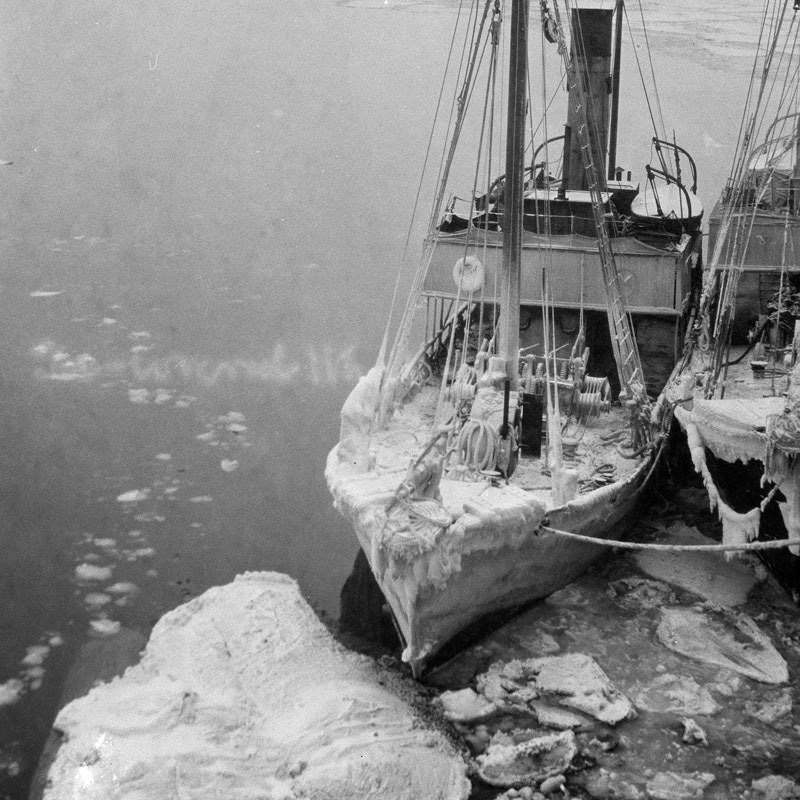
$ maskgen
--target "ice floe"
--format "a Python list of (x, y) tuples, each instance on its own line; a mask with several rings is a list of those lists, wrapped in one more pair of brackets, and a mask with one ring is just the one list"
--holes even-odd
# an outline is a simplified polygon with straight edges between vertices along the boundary
[(40, 666), (44, 661), (50, 651), (50, 647), (47, 645), (34, 645), (26, 648), (26, 654), (20, 662), (21, 665), (27, 667)]
[(32, 353), (37, 356), (46, 356), (54, 350), (56, 346), (54, 342), (50, 341), (47, 341), (39, 343), (32, 348)]
[(0, 685), (0, 706), (10, 705), (17, 702), (20, 698), (25, 688), (23, 681), (17, 678), (13, 678)]
[(100, 566), (83, 562), (75, 568), (75, 576), (78, 581), (100, 581), (107, 580), (113, 575), (113, 566)]
[(231, 473), (235, 471), (239, 468), (239, 464), (238, 460), (232, 459), (222, 459), (220, 463), (221, 470), (227, 473)]
[(710, 609), (675, 607), (660, 608), (661, 619), (656, 630), (657, 639), (669, 649), (687, 657), (726, 668), (761, 682), (778, 684), (788, 682), (788, 666), (769, 639), (749, 616), (724, 610), (714, 611)]
[(563, 655), (494, 663), (488, 671), (478, 676), (477, 684), (479, 692), (489, 701), (501, 708), (521, 706), (528, 706), (549, 696), (551, 704), (577, 710), (609, 725), (637, 716), (633, 705), (627, 697), (614, 687), (605, 673), (592, 657), (579, 653), (568, 653)]
[(33, 298), (49, 298), (58, 296), (64, 293), (63, 290), (35, 290), (31, 291), (29, 296)]
[(120, 581), (115, 583), (110, 586), (106, 587), (105, 591), (110, 594), (121, 595), (133, 594), (140, 591), (135, 583), (131, 582)]
[(91, 608), (99, 608), (109, 603), (112, 599), (110, 595), (102, 592), (91, 592), (84, 596), (84, 603)]
[(45, 669), (41, 666), (33, 666), (25, 671), (25, 676), (29, 683), (29, 688), (31, 691), (35, 691), (42, 687), (41, 686), (45, 675)]
[(116, 539), (112, 538), (95, 538), (92, 540), (95, 546), (105, 549), (111, 549), (116, 547), (117, 543)]
[(59, 750), (49, 766), (47, 796), (51, 800), (140, 795), (145, 780), (148, 798), (199, 794), (203, 797), (325, 797), (466, 800), (471, 788), (463, 758), (443, 734), (425, 725), (403, 699), (386, 685), (392, 678), (369, 659), (342, 650), (303, 600), (295, 581), (272, 574), (242, 576), (231, 585), (214, 589), (166, 615), (155, 627), (139, 664), (129, 667), (123, 677), (101, 685), (62, 708), (54, 725), (61, 734)]
[(90, 633), (102, 636), (112, 636), (118, 633), (121, 628), (121, 623), (107, 618), (102, 618), (95, 620), (90, 620)]
[(151, 491), (148, 487), (144, 489), (135, 489), (121, 494), (117, 496), (117, 501), (121, 503), (136, 503), (148, 499), (150, 495)]
[(138, 389), (130, 389), (128, 392), (128, 398), (131, 403), (141, 405), (148, 404), (150, 401), (150, 393), (148, 389), (144, 388), (140, 388)]

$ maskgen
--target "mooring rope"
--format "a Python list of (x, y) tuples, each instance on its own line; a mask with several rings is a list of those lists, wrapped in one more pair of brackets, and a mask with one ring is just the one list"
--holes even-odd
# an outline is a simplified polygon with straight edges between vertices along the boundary
[(576, 540), (598, 545), (633, 550), (654, 550), (672, 552), (701, 551), (706, 552), (751, 551), (783, 548), (800, 545), (800, 538), (769, 541), (757, 541), (748, 543), (728, 544), (688, 545), (649, 543), (640, 543), (606, 539), (599, 539), (550, 527), (542, 524), (538, 529)]

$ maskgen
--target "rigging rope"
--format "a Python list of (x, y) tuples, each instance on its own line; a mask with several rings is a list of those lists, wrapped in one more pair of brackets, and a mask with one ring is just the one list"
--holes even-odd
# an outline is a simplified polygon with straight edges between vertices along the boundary
[[(439, 172), (439, 186), (434, 203), (428, 230), (432, 231), (441, 208), (449, 174), (470, 97), (474, 74), (479, 62), (480, 45), (491, 6), (495, 0), (486, 0), (484, 11), (479, 23), (475, 18), (472, 28), (479, 31), (474, 40), (474, 47), (470, 50), (467, 37), (462, 53), (462, 67), (465, 52), (470, 54), (457, 102), (458, 108), (450, 146)], [(433, 247), (429, 237), (426, 243), (426, 248), (413, 276), (408, 298), (398, 326), (398, 333), (388, 359), (386, 387), (381, 403), (380, 412), (381, 418), (385, 415), (391, 400), (390, 396), (398, 367), (398, 361), (406, 349), (416, 306), (419, 298), (424, 277), (428, 270), (433, 253)], [(386, 343), (385, 339), (380, 351), (383, 353)]]
[[(647, 88), (646, 82), (636, 46), (630, 20), (627, 13), (627, 8), (623, 4), (623, 9), (633, 51), (648, 110), (654, 134), (658, 138), (664, 138), (659, 130)], [(659, 114), (661, 113), (659, 107)]]
[(658, 138), (666, 139), (666, 130), (656, 81), (651, 49), (649, 45), (649, 41), (647, 31), (641, 0), (637, 0), (641, 19), (646, 51), (648, 58), (655, 97), (655, 101), (658, 113), (658, 117), (661, 128), (661, 136)]
[[(459, 6), (447, 56), (446, 65), (440, 87), (432, 125), (430, 131), (411, 216), (406, 235), (401, 262), (402, 267), (407, 263), (411, 237), (417, 215), (419, 203), (431, 153), (434, 135), (436, 129), (445, 89), (447, 77), (455, 48), (455, 43), (462, 11), (464, 0), (460, 0)], [(404, 270), (400, 269), (396, 278), (386, 324), (378, 358), (378, 363), (384, 362), (390, 327), (397, 301), (401, 279)], [(397, 353), (394, 347), (390, 359), (390, 364)]]
[(680, 545), (653, 543), (640, 543), (607, 539), (602, 539), (570, 532), (544, 525), (540, 525), (538, 529), (567, 538), (597, 545), (632, 550), (654, 550), (668, 552), (686, 552), (690, 551), (703, 552), (754, 551), (762, 550), (779, 549), (800, 545), (800, 538), (792, 538), (783, 540), (761, 541), (747, 543), (702, 545)]
[[(726, 206), (709, 269), (705, 277), (701, 296), (699, 320), (703, 318), (715, 296), (719, 299), (719, 308), (714, 325), (713, 337), (717, 343), (711, 378), (706, 387), (706, 397), (713, 397), (719, 388), (724, 394), (724, 383), (718, 382), (725, 363), (728, 359), (739, 278), (743, 271), (751, 235), (760, 205), (773, 182), (782, 152), (780, 148), (787, 138), (786, 127), (789, 118), (796, 126), (796, 115), (781, 116), (762, 134), (767, 115), (762, 112), (774, 101), (776, 87), (779, 109), (791, 98), (796, 100), (798, 71), (800, 66), (794, 65), (800, 30), (793, 15), (781, 42), (785, 16), (774, 9), (771, 18), (765, 10), (758, 48), (765, 39), (768, 43), (763, 58), (761, 76), (757, 93), (755, 87), (758, 59), (755, 61), (738, 143), (739, 149), (732, 168), (724, 200)], [(764, 171), (760, 177), (761, 186), (751, 185), (749, 171), (757, 166), (756, 157), (764, 159)], [(780, 74), (783, 66), (782, 80), (769, 81), (771, 72), (776, 71)], [(756, 148), (754, 144), (763, 134), (768, 139)], [(750, 200), (747, 194), (757, 188), (757, 195)], [(795, 148), (797, 131), (792, 131)]]

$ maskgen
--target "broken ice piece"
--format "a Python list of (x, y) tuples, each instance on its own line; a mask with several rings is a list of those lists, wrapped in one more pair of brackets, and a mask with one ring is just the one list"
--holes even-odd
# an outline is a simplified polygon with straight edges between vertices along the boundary
[(90, 633), (102, 636), (111, 636), (117, 634), (121, 628), (121, 623), (107, 618), (102, 618), (95, 620), (90, 620)]
[(117, 496), (117, 501), (123, 503), (130, 503), (139, 502), (147, 499), (150, 494), (150, 489), (138, 490), (140, 489), (134, 489)]

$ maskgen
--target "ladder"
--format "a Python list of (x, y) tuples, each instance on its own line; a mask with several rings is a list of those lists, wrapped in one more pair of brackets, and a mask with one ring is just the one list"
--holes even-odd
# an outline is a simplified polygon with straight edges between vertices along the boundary
[(612, 346), (621, 386), (629, 399), (637, 401), (640, 406), (649, 407), (642, 367), (630, 317), (625, 304), (624, 292), (611, 245), (604, 208), (601, 186), (591, 150), (591, 141), (585, 101), (586, 94), (581, 84), (581, 79), (565, 39), (557, 3), (554, 3), (555, 28), (557, 32), (557, 46), (564, 65), (570, 99), (578, 120), (577, 132), (581, 155), (590, 195), (599, 253), (601, 262)]

